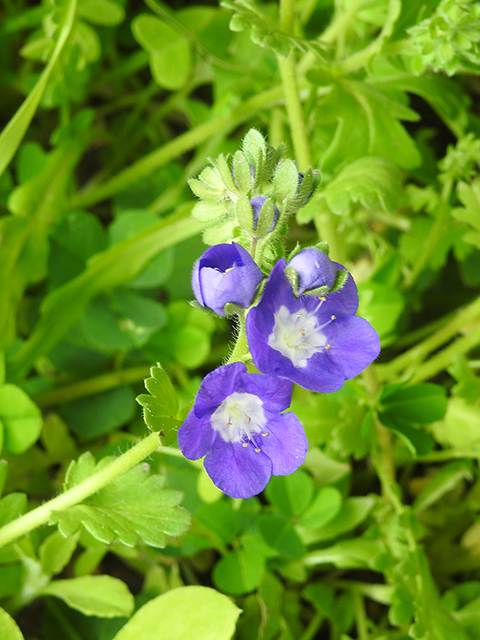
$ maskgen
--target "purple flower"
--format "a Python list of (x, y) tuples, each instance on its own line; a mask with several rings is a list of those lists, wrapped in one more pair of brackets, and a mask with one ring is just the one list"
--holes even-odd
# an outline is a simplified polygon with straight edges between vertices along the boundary
[(280, 259), (272, 271), (259, 304), (248, 312), (246, 323), (247, 335), (251, 354), (256, 367), (264, 373), (286, 378), (310, 390), (327, 393), (340, 389), (346, 380), (354, 377), (362, 371), (378, 356), (380, 349), (378, 335), (371, 325), (364, 319), (354, 315), (358, 306), (356, 288), (350, 276), (343, 288), (336, 292), (319, 297), (305, 295), (295, 298), (290, 284), (284, 274), (285, 260)]
[(230, 303), (246, 308), (251, 304), (256, 290), (263, 277), (263, 274), (250, 255), (241, 245), (235, 243), (215, 245), (206, 250), (200, 259), (195, 263), (192, 276), (192, 287), (197, 301), (202, 305), (210, 308), (220, 315), (225, 316), (224, 305)]
[(292, 387), (291, 382), (272, 376), (248, 373), (244, 363), (234, 363), (220, 367), (207, 375), (202, 382), (193, 407), (178, 432), (178, 440), (181, 451), (189, 459), (197, 459), (206, 456), (204, 463), (206, 471), (216, 486), (232, 498), (247, 498), (262, 492), (272, 475), (285, 475), (294, 472), (305, 460), (308, 444), (302, 425), (293, 412), (281, 413), (290, 406)]
[[(255, 231), (257, 228), (260, 213), (263, 206), (267, 199), (266, 197), (262, 196), (256, 196), (250, 200), (250, 204), (252, 208), (254, 217), (254, 222), (253, 227)], [(276, 206), (274, 208), (274, 218), (271, 226), (269, 231), (272, 231), (277, 221), (279, 216), (279, 212)]]
[(334, 282), (337, 269), (326, 253), (318, 249), (311, 247), (302, 250), (291, 259), (287, 266), (294, 268), (298, 275), (298, 281), (297, 296), (303, 293), (307, 290), (317, 288), (325, 285), (331, 288)]

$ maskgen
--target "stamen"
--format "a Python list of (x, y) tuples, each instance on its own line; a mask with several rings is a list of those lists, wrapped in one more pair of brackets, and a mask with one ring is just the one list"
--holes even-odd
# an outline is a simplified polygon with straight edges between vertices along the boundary
[(336, 318), (335, 314), (334, 316), (333, 314), (331, 317), (331, 320), (335, 320)]
[(224, 274), (227, 273), (236, 268), (235, 264), (234, 266), (228, 268), (223, 272)]
[(300, 332), (301, 336), (305, 336), (306, 334), (305, 330), (303, 329), (301, 329)]
[(329, 345), (328, 343), (325, 347), (326, 350), (329, 350), (331, 347), (330, 343)]
[(326, 297), (325, 296), (321, 296), (320, 295), (319, 300), (322, 302), (326, 301)]
[(257, 453), (261, 452), (261, 449), (259, 448), (255, 448), (255, 452)]
[(297, 316), (302, 317), (303, 314), (302, 311), (297, 311), (296, 314)]
[(261, 434), (263, 437), (267, 437), (269, 434), (269, 432), (264, 432), (266, 433), (261, 433)]
[(246, 421), (248, 425), (251, 421), (251, 417), (249, 416), (247, 416)]
[(228, 422), (225, 426), (227, 428), (231, 427), (232, 426), (232, 422)]
[(246, 448), (248, 447), (248, 443), (242, 443), (242, 445), (245, 449)]

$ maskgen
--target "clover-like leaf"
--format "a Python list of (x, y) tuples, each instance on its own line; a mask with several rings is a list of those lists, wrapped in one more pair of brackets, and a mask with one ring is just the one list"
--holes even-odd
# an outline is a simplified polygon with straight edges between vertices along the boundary
[[(58, 524), (59, 531), (65, 536), (71, 536), (83, 527), (98, 540), (108, 544), (117, 540), (128, 546), (134, 546), (141, 540), (152, 547), (163, 547), (166, 543), (166, 536), (177, 536), (183, 534), (187, 528), (189, 521), (188, 513), (178, 506), (182, 496), (181, 492), (164, 489), (164, 477), (159, 475), (151, 475), (148, 464), (141, 464), (132, 468), (80, 504), (63, 511), (53, 511), (50, 522)], [(77, 461), (72, 463), (67, 472), (65, 489), (70, 489), (91, 476), (110, 462), (113, 458), (107, 457), (96, 463), (91, 452), (86, 452)]]

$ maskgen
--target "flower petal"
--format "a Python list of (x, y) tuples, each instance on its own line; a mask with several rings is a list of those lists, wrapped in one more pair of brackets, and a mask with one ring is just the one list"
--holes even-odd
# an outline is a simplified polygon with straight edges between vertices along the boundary
[(238, 362), (222, 366), (207, 374), (202, 382), (196, 398), (194, 409), (195, 415), (200, 418), (207, 414), (212, 414), (225, 398), (236, 390), (237, 379), (240, 374), (246, 373), (247, 369), (244, 363)]
[(250, 443), (246, 448), (240, 443), (228, 443), (217, 437), (214, 445), (206, 457), (204, 463), (205, 469), (215, 485), (226, 494), (233, 498), (248, 498), (259, 493), (264, 489), (270, 478), (272, 469), (272, 462), (265, 454), (255, 451), (255, 447)]
[(254, 394), (260, 398), (263, 404), (265, 409), (274, 412), (281, 412), (290, 407), (292, 391), (292, 383), (287, 380), (274, 376), (262, 374), (248, 374), (244, 376), (238, 376), (235, 388), (236, 392)]
[(185, 421), (178, 431), (177, 437), (180, 449), (185, 457), (192, 460), (198, 459), (206, 455), (211, 448), (217, 435), (211, 426), (210, 421), (210, 415), (199, 419), (195, 414), (193, 408), (187, 416)]
[[(341, 289), (334, 293), (326, 294), (326, 304), (325, 306), (331, 314), (337, 315), (338, 317), (348, 315), (355, 315), (358, 309), (359, 302), (357, 286), (351, 274), (349, 273), (347, 280)], [(338, 271), (346, 268), (339, 263), (335, 262), (333, 263), (337, 268)]]
[(333, 322), (324, 330), (332, 347), (327, 353), (332, 362), (346, 379), (353, 378), (360, 373), (378, 357), (380, 350), (380, 344), (378, 334), (368, 321), (358, 316), (349, 316)]
[(336, 271), (335, 265), (324, 252), (313, 247), (302, 250), (291, 259), (288, 266), (294, 268), (298, 275), (298, 295), (309, 289), (312, 289), (326, 285), (330, 288), (334, 283)]
[[(262, 437), (259, 446), (263, 452), (269, 457), (272, 462), (272, 475), (286, 475), (292, 473), (299, 468), (305, 459), (308, 447), (308, 441), (301, 422), (293, 412), (288, 412), (280, 415), (276, 414), (268, 414), (268, 435)], [(259, 437), (255, 437), (258, 443)]]

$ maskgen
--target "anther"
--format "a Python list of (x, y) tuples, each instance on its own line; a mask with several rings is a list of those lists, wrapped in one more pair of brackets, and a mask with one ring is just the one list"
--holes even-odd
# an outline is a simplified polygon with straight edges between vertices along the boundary
[(224, 274), (229, 272), (234, 269), (235, 269), (235, 265), (233, 266), (228, 268), (223, 272)]
[(225, 427), (228, 428), (232, 426), (232, 422), (227, 422), (229, 423), (226, 423)]
[(301, 329), (300, 332), (301, 336), (305, 336), (306, 333), (304, 329)]
[(296, 314), (297, 316), (301, 317), (303, 315), (302, 311), (297, 311)]
[(255, 452), (257, 453), (261, 452), (261, 449), (259, 448), (255, 448)]
[(251, 423), (251, 417), (249, 416), (247, 416), (246, 420), (247, 424)]
[(248, 443), (242, 443), (242, 445), (245, 449), (246, 448), (248, 447)]
[(320, 295), (319, 300), (322, 302), (326, 301), (326, 297), (325, 296), (321, 296)]
[(331, 320), (335, 320), (336, 318), (335, 314), (334, 316), (333, 314), (331, 317)]
[(330, 343), (329, 345), (328, 343), (325, 347), (326, 350), (329, 350), (331, 347)]
[(261, 433), (261, 434), (263, 437), (267, 437), (269, 434), (269, 432), (264, 432), (266, 433)]

